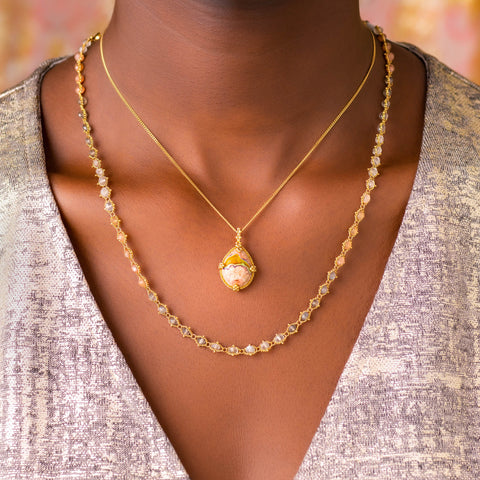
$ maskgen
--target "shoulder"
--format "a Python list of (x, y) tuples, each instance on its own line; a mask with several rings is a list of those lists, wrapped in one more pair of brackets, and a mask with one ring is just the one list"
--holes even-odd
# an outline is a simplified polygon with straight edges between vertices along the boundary
[(36, 173), (44, 170), (44, 152), (43, 148), (40, 97), (41, 82), (46, 72), (62, 59), (45, 61), (25, 80), (0, 95), (0, 210), (9, 209), (9, 200), (13, 202), (14, 192), (20, 192), (32, 187), (30, 180), (37, 177)]
[(0, 94), (0, 241), (15, 219), (27, 197), (34, 195), (36, 190), (43, 191), (46, 183), (45, 168), (45, 158), (43, 146), (40, 95), (41, 82), (44, 75), (58, 60), (49, 60), (41, 65), (32, 75), (16, 86)]
[(448, 199), (448, 204), (468, 198), (480, 201), (480, 87), (456, 72), (434, 57), (425, 53), (410, 45), (405, 46), (416, 54), (424, 61), (427, 74), (427, 87), (425, 105), (424, 123), (419, 171), (424, 173), (420, 177), (429, 181), (439, 195), (442, 191)]
[(478, 267), (478, 260), (480, 253), (480, 154), (480, 87), (462, 76), (432, 56), (424, 53), (413, 46), (406, 46), (424, 61), (427, 74), (427, 84), (423, 132), (420, 159), (409, 206), (409, 235), (425, 234), (431, 243), (433, 236), (444, 243), (436, 251), (434, 257), (442, 251), (457, 255), (454, 262), (463, 262), (468, 256), (471, 265)]
[(465, 160), (469, 159), (478, 161), (480, 157), (480, 86), (462, 76), (434, 57), (417, 50), (416, 53), (424, 59), (427, 71), (427, 96), (425, 110), (424, 147), (431, 147), (435, 153), (442, 151), (452, 156), (451, 160), (461, 156), (461, 153), (466, 154)]
[(19, 163), (23, 162), (23, 167), (28, 168), (31, 159), (41, 156), (42, 150), (41, 146), (42, 132), (41, 118), (40, 95), (41, 82), (46, 72), (62, 59), (48, 60), (41, 65), (25, 80), (0, 95), (0, 180), (8, 178), (13, 174), (13, 170), (18, 169)]

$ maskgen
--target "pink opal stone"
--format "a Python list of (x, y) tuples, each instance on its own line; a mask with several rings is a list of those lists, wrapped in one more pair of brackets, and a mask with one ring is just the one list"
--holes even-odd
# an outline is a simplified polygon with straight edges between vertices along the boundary
[(233, 290), (239, 290), (248, 286), (253, 280), (255, 269), (253, 261), (249, 253), (242, 247), (235, 246), (226, 254), (219, 266), (219, 273), (224, 284)]

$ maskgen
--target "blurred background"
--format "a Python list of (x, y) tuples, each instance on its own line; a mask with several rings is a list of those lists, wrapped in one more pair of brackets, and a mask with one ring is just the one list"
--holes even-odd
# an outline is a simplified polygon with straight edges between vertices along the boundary
[[(110, 16), (114, 0), (89, 0), (80, 2), (76, 0), (0, 0), (0, 91), (15, 84), (26, 76), (44, 59), (72, 53), (88, 35), (104, 29)], [(435, 56), (476, 82), (480, 84), (480, 0), (360, 0), (363, 18), (383, 26), (390, 39), (413, 43)]]

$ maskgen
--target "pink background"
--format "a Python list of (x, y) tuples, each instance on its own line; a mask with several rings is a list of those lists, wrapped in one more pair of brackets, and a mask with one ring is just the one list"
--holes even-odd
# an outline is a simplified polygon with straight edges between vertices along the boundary
[[(108, 21), (114, 0), (0, 0), (0, 91), (26, 77), (45, 58), (72, 53), (85, 37), (92, 33), (103, 30)], [(436, 56), (466, 76), (480, 83), (480, 0), (360, 0), (363, 17), (374, 23), (382, 25), (391, 39), (413, 43)]]

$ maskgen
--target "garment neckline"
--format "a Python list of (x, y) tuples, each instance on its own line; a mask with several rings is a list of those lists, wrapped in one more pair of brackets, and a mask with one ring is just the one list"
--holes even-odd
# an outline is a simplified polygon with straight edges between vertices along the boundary
[[(362, 340), (370, 330), (376, 327), (373, 320), (379, 298), (385, 295), (385, 285), (389, 276), (393, 274), (392, 267), (407, 229), (407, 220), (412, 211), (412, 206), (416, 203), (423, 180), (426, 151), (425, 139), (427, 136), (428, 122), (424, 121), (422, 136), (421, 147), (417, 169), (403, 217), (395, 241), (373, 300), (357, 339), (343, 370), (324, 414), (306, 451), (294, 480), (303, 480), (300, 474), (307, 457), (311, 455), (326, 417), (332, 414), (332, 410), (338, 403), (339, 393), (348, 382), (356, 378), (355, 366), (359, 356)], [(97, 320), (107, 332), (116, 349), (119, 356), (123, 361), (125, 372), (134, 382), (139, 395), (144, 401), (147, 406), (149, 413), (156, 422), (158, 433), (169, 447), (172, 457), (168, 460), (176, 462), (176, 470), (182, 473), (184, 479), (190, 478), (178, 455), (163, 428), (153, 412), (125, 359), (123, 354), (114, 339), (89, 286), (60, 214), (59, 208), (50, 185), (46, 168), (46, 161), (41, 128), (42, 123), (39, 98), (42, 79), (49, 69), (64, 59), (46, 61), (39, 69), (36, 87), (37, 110), (38, 132), (38, 143), (37, 148), (39, 163), (36, 167), (41, 169), (41, 181), (53, 213), (57, 221), (57, 227), (65, 243), (71, 250), (75, 263), (75, 267), (81, 274), (84, 293), (90, 301)], [(425, 106), (429, 103), (431, 95), (430, 83), (431, 79), (428, 57), (415, 47), (407, 44), (401, 44), (406, 48), (419, 57), (424, 63), (426, 70), (426, 83)]]

